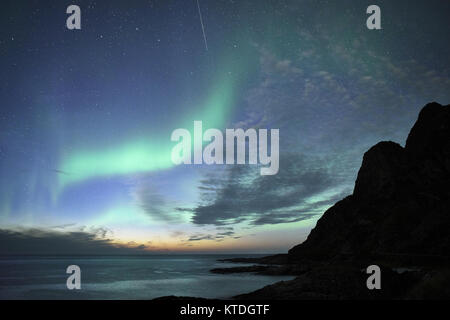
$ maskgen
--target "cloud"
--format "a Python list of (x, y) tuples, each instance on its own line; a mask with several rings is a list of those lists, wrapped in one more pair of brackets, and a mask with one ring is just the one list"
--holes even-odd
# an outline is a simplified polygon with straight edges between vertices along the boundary
[(228, 231), (224, 232), (221, 232), (216, 235), (220, 236), (230, 236), (234, 235), (234, 232), (232, 231)]
[(240, 238), (235, 235), (234, 227), (224, 226), (217, 226), (216, 228), (216, 232), (206, 233), (196, 233), (192, 235), (191, 235), (185, 240), (183, 241), (188, 242), (189, 242), (205, 240), (210, 240), (218, 242), (222, 241), (227, 238), (233, 238), (235, 239)]
[[(193, 223), (199, 225), (215, 225), (222, 228), (229, 224), (235, 224), (245, 222), (257, 225), (293, 222), (308, 219), (322, 211), (326, 197), (311, 203), (310, 198), (318, 195), (334, 187), (340, 180), (330, 175), (324, 164), (319, 160), (312, 161), (300, 154), (284, 154), (280, 172), (273, 176), (260, 176), (257, 167), (245, 166), (233, 166), (229, 167), (224, 177), (219, 178), (211, 173), (203, 179), (199, 189), (204, 193), (208, 194), (206, 203), (201, 204), (191, 210)], [(221, 235), (231, 235), (232, 230), (223, 230)], [(213, 188), (200, 188), (211, 184), (216, 186)]]
[(274, 212), (263, 215), (253, 221), (253, 225), (275, 224), (282, 223), (287, 223), (296, 222), (309, 219), (316, 215), (310, 211), (302, 210), (291, 210), (293, 211), (281, 212)]
[(18, 229), (14, 230), (8, 229), (0, 229), (0, 254), (7, 255), (35, 254), (68, 255), (101, 254), (140, 254), (145, 252), (146, 246), (138, 244), (120, 245), (113, 242), (113, 240), (104, 237), (107, 232), (103, 229), (98, 232), (85, 232), (81, 231), (65, 232), (43, 229), (31, 228), (29, 229)]
[(114, 236), (114, 232), (110, 229), (105, 227), (96, 227), (94, 226), (89, 228), (89, 232), (93, 234), (98, 238), (103, 239)]
[(187, 241), (192, 241), (209, 240), (214, 240), (215, 238), (215, 236), (211, 235), (208, 234), (208, 235), (197, 234), (190, 237), (189, 238)]
[(180, 211), (173, 207), (174, 202), (160, 191), (162, 186), (155, 177), (143, 175), (139, 177), (137, 176), (129, 181), (131, 192), (135, 204), (139, 207), (151, 218), (157, 220), (171, 222), (178, 222), (182, 215), (176, 214)]
[(400, 141), (406, 136), (421, 107), (430, 101), (447, 101), (450, 97), (448, 90), (450, 85), (449, 68), (433, 69), (429, 66), (412, 59), (396, 60), (394, 55), (387, 54), (372, 44), (366, 34), (355, 30), (352, 35), (353, 41), (349, 43), (344, 42), (341, 37), (330, 37), (328, 28), (314, 25), (296, 32), (301, 46), (296, 53), (285, 54), (274, 53), (262, 44), (258, 46), (260, 53), (260, 64), (261, 72), (259, 82), (250, 92), (247, 97), (248, 110), (246, 119), (241, 124), (280, 128), (286, 137), (297, 137), (290, 142), (291, 146), (307, 146), (311, 151), (358, 147), (367, 148), (381, 140), (390, 139)]
[(173, 231), (170, 233), (171, 237), (176, 238), (182, 236), (183, 236), (187, 233), (184, 231), (178, 230), (174, 230), (176, 231)]
[(66, 224), (58, 225), (50, 226), (50, 228), (55, 229), (63, 229), (70, 228), (76, 226), (76, 223), (68, 223)]
[(137, 193), (138, 199), (138, 203), (143, 210), (149, 215), (153, 217), (158, 217), (164, 220), (170, 220), (171, 218), (168, 213), (166, 209), (167, 209), (167, 203), (164, 197), (152, 186), (145, 185), (140, 187)]

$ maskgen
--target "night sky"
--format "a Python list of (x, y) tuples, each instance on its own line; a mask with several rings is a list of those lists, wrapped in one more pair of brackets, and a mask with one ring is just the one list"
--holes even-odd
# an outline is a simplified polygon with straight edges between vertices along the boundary
[[(150, 1), (18, 1), (1, 1), (0, 21), (0, 232), (2, 242), (13, 247), (18, 234), (33, 241), (37, 238), (76, 245), (81, 243), (104, 252), (117, 245), (144, 252), (282, 252), (303, 241), (322, 213), (337, 201), (351, 193), (364, 152), (379, 141), (390, 140), (403, 144), (421, 108), (431, 100), (447, 105), (450, 100), (450, 53), (448, 16), (450, 5), (448, 1), (290, 1), (200, 0), (207, 47), (205, 43), (196, 0)], [(261, 176), (256, 165), (173, 165), (170, 156), (174, 143), (170, 139), (172, 131), (178, 128), (193, 130), (193, 120), (203, 120), (203, 128), (278, 128), (280, 132), (280, 168), (277, 175)], [(81, 7), (81, 30), (68, 30), (66, 9), (71, 3)], [(381, 8), (381, 30), (368, 30), (366, 8), (375, 3)]]

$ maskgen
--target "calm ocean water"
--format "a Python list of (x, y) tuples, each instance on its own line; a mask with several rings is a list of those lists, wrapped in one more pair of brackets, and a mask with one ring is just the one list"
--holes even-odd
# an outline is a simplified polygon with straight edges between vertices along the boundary
[[(201, 297), (210, 298), (224, 298), (258, 289), (266, 285), (282, 280), (292, 279), (294, 277), (280, 276), (261, 276), (244, 273), (227, 275), (212, 274), (208, 271), (213, 268), (246, 265), (242, 264), (220, 263), (217, 259), (233, 257), (239, 257), (239, 255), (159, 255), (157, 256), (98, 256), (56, 257), (37, 256), (29, 257), (0, 257), (0, 299), (150, 299), (168, 295)], [(78, 265), (81, 269), (81, 290), (67, 290), (66, 281), (69, 274), (65, 273), (67, 266), (73, 264)], [(249, 258), (258, 255), (242, 255)]]

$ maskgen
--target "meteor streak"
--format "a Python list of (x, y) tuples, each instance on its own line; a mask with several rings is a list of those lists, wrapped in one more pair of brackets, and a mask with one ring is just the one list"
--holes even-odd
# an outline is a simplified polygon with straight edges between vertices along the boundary
[(201, 12), (199, 2), (199, 0), (197, 0), (197, 4), (200, 20), (201, 25), (203, 34), (203, 36), (205, 44), (206, 51), (208, 51), (207, 39), (206, 37), (203, 21)]

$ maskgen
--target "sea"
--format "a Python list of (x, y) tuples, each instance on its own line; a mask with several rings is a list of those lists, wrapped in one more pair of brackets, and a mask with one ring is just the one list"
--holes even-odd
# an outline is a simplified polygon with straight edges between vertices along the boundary
[[(224, 263), (216, 260), (234, 257), (259, 257), (264, 255), (194, 255), (158, 255), (136, 256), (0, 256), (0, 299), (86, 299), (90, 300), (107, 299), (123, 299), (127, 300), (144, 299), (152, 299), (165, 296), (183, 296), (224, 299), (239, 294), (250, 292), (282, 280), (291, 280), (292, 276), (268, 276), (246, 273), (228, 274), (224, 275), (211, 273), (210, 269), (250, 265), (242, 263)], [(66, 284), (68, 277), (72, 274), (67, 274), (66, 270), (69, 265), (78, 265), (81, 271), (81, 288), (69, 290)]]

